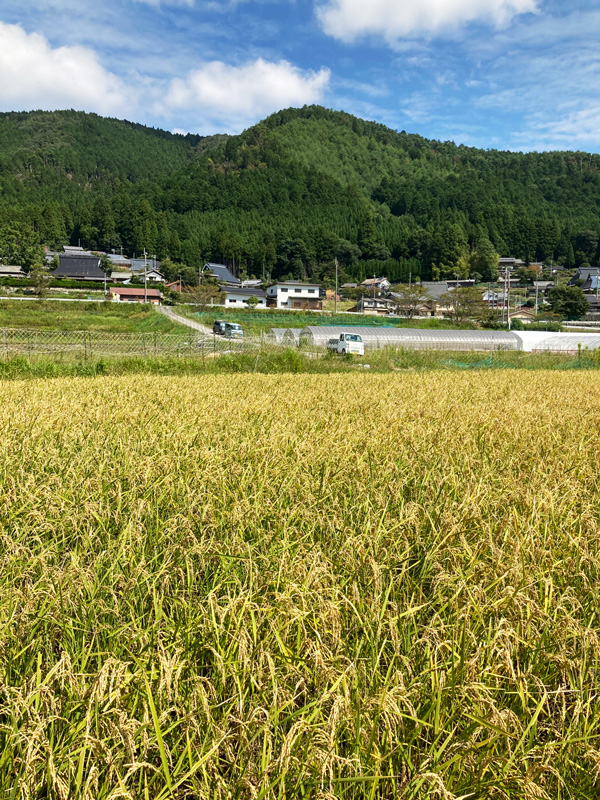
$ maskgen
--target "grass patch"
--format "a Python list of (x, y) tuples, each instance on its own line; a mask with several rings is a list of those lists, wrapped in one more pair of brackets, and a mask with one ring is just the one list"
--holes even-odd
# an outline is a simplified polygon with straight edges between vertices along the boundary
[(110, 302), (68, 303), (49, 300), (15, 301), (0, 301), (0, 327), (37, 329), (41, 328), (68, 331), (145, 332), (162, 332), (181, 331), (182, 327), (165, 317), (153, 307), (140, 304), (121, 304)]
[(389, 348), (379, 351), (369, 351), (363, 359), (349, 355), (344, 357), (331, 353), (315, 357), (295, 348), (283, 349), (266, 348), (239, 353), (227, 353), (213, 357), (209, 347), (204, 358), (197, 356), (137, 356), (87, 357), (66, 354), (51, 356), (22, 356), (0, 359), (0, 378), (15, 379), (67, 377), (82, 377), (100, 375), (210, 375), (244, 373), (281, 374), (291, 373), (326, 374), (380, 373), (445, 371), (449, 372), (514, 370), (537, 371), (591, 370), (600, 368), (600, 354), (584, 353), (579, 357), (567, 355), (537, 354), (510, 351), (493, 353), (404, 350)]
[(473, 324), (455, 325), (450, 320), (432, 318), (415, 320), (346, 314), (328, 314), (293, 311), (270, 310), (258, 311), (251, 309), (196, 308), (192, 306), (177, 306), (174, 310), (178, 313), (210, 327), (216, 319), (223, 319), (241, 324), (246, 334), (268, 333), (271, 328), (300, 328), (317, 325), (374, 326), (402, 327), (436, 329), (472, 329), (477, 327)]

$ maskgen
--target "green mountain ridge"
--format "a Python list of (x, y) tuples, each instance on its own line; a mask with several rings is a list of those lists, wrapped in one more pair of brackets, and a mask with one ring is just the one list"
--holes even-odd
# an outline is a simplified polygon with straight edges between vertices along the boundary
[[(150, 253), (190, 266), (190, 275), (204, 259), (226, 262), (239, 273), (329, 280), (336, 256), (347, 279), (385, 271), (395, 281), (413, 275), (440, 277), (476, 271), (486, 280), (490, 251), (531, 260), (551, 260), (569, 265), (598, 262), (600, 223), (600, 156), (578, 152), (518, 153), (478, 149), (430, 140), (317, 106), (279, 111), (237, 136), (184, 136), (127, 122), (71, 111), (0, 114), (0, 258), (32, 262), (38, 244), (81, 243), (88, 247)], [(27, 245), (25, 254), (19, 253), (18, 240)]]

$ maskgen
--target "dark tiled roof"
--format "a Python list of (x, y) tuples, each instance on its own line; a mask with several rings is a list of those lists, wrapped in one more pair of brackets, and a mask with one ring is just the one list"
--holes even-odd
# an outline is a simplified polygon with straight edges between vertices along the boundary
[(241, 281), (233, 275), (227, 266), (221, 264), (207, 263), (203, 269), (208, 272), (220, 281), (227, 284), (240, 285)]
[(445, 282), (420, 282), (421, 289), (425, 292), (434, 300), (438, 300), (449, 293), (448, 283), (444, 281)]
[(267, 296), (265, 292), (261, 289), (250, 287), (243, 288), (243, 287), (220, 286), (220, 291), (228, 294), (242, 296), (254, 296), (258, 298), (266, 298)]
[(60, 277), (87, 280), (103, 280), (106, 276), (105, 272), (100, 268), (100, 258), (95, 256), (83, 256), (59, 255), (60, 266), (53, 273), (53, 277)]

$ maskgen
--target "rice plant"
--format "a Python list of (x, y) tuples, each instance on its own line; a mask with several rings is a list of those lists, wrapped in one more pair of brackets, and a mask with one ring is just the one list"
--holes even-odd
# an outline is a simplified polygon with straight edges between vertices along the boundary
[(500, 798), (597, 798), (600, 794), (599, 532), (600, 456), (597, 444), (600, 392), (595, 372), (496, 371), (317, 375), (107, 376), (0, 382), (0, 798), (73, 800), (198, 798), (202, 800)]

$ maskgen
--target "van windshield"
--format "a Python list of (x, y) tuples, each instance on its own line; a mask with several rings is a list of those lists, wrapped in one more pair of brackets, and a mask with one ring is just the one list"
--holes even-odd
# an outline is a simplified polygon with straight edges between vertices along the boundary
[(347, 334), (346, 336), (346, 340), (348, 341), (357, 342), (361, 342), (362, 340), (360, 336), (359, 335), (351, 334)]
[(240, 328), (242, 327), (238, 324), (234, 323), (227, 323), (227, 327), (231, 329), (238, 330), (242, 329)]

